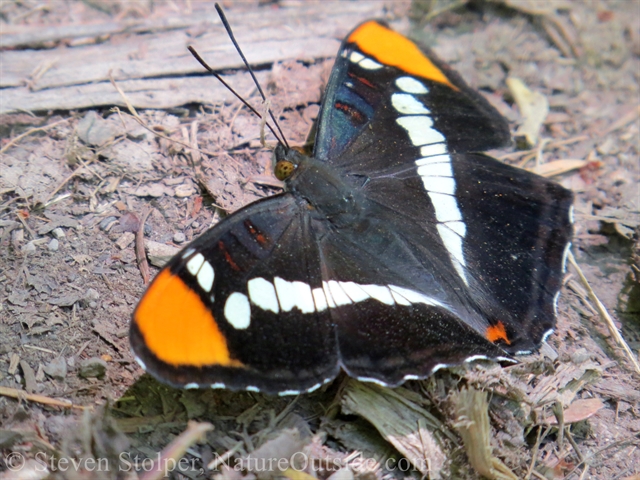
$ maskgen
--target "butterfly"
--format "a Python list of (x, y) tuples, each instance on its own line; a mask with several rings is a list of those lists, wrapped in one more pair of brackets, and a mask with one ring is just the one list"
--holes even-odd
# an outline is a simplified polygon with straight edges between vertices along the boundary
[(163, 382), (183, 388), (224, 388), (284, 395), (312, 391), (335, 378), (342, 369), (351, 377), (390, 386), (429, 376), (438, 369), (478, 359), (511, 360), (513, 355), (535, 351), (554, 328), (559, 293), (572, 233), (572, 193), (555, 182), (498, 161), (482, 153), (511, 143), (508, 122), (477, 92), (430, 51), (374, 19), (358, 25), (342, 42), (323, 98), (311, 156), (280, 143), (275, 149), (275, 173), (285, 184), (284, 192), (252, 203), (219, 222), (175, 256), (156, 276), (133, 313), (130, 334), (132, 350), (144, 369)]

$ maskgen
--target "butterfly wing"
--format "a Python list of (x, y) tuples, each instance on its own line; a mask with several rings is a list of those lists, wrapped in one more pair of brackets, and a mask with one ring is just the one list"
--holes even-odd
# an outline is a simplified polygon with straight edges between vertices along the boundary
[[(506, 121), (477, 93), (467, 87), (460, 78), (441, 64), (433, 55), (377, 22), (368, 22), (356, 28), (343, 45), (324, 102), (316, 146), (317, 155), (338, 170), (365, 196), (368, 211), (366, 224), (352, 225), (353, 234), (343, 228), (339, 236), (326, 238), (320, 248), (326, 276), (345, 288), (373, 284), (390, 290), (389, 304), (361, 294), (364, 301), (347, 303), (331, 312), (337, 325), (340, 357), (345, 369), (356, 376), (376, 379), (394, 385), (406, 378), (427, 376), (438, 365), (459, 363), (466, 358), (480, 356), (497, 358), (506, 353), (520, 353), (536, 349), (555, 324), (555, 309), (572, 231), (570, 215), (572, 193), (548, 180), (474, 152), (505, 145), (510, 140)], [(416, 302), (394, 296), (393, 287), (408, 289)]]
[[(483, 97), (466, 85), (459, 75), (442, 62), (428, 49), (421, 47), (379, 21), (367, 21), (355, 28), (341, 46), (324, 96), (318, 123), (314, 156), (339, 166), (347, 162), (350, 170), (358, 166), (351, 163), (352, 155), (342, 156), (349, 144), (351, 152), (359, 149), (354, 143), (371, 148), (370, 138), (375, 136), (375, 147), (387, 163), (401, 163), (398, 148), (406, 143), (406, 131), (398, 134), (386, 129), (382, 132), (369, 130), (374, 116), (376, 125), (383, 127), (395, 124), (399, 112), (390, 101), (407, 111), (417, 108), (421, 111), (428, 110), (433, 126), (431, 134), (442, 142), (446, 139), (446, 146), (449, 152), (483, 151), (508, 145), (511, 140), (507, 122)], [(391, 87), (396, 90), (394, 100), (389, 97)]]
[[(130, 333), (131, 345), (137, 358), (147, 371), (165, 382), (178, 387), (224, 387), (236, 390), (257, 390), (273, 393), (282, 392), (293, 393), (312, 389), (337, 376), (338, 364), (334, 330), (327, 309), (316, 308), (313, 289), (322, 287), (319, 259), (316, 244), (308, 242), (310, 221), (305, 206), (289, 193), (255, 202), (224, 220), (186, 247), (156, 277), (135, 310)], [(296, 272), (296, 281), (292, 281), (283, 272)]]

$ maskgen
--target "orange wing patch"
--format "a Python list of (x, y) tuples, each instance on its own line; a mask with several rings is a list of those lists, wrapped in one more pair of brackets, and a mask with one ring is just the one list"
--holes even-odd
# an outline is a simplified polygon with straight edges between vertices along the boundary
[(508, 345), (512, 344), (508, 338), (504, 324), (499, 321), (494, 325), (492, 325), (487, 328), (485, 334), (486, 337), (490, 342), (495, 343), (500, 340), (504, 341)]
[(162, 361), (175, 366), (222, 366), (241, 367), (242, 363), (231, 358), (228, 349), (226, 339), (219, 330), (215, 320), (198, 295), (185, 284), (178, 276), (173, 275), (166, 268), (156, 278), (140, 302), (134, 314), (134, 321), (138, 327), (148, 348)]
[(447, 85), (455, 90), (459, 90), (449, 80), (440, 69), (427, 58), (417, 45), (402, 35), (383, 26), (374, 20), (363, 24), (359, 27), (348, 37), (348, 41), (357, 44), (362, 51), (386, 65), (397, 67), (409, 74), (418, 76)]

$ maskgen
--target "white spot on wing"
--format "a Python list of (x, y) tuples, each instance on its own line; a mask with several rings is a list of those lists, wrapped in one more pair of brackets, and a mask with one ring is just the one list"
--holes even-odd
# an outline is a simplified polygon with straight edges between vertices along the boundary
[(315, 311), (315, 307), (314, 298), (310, 287), (307, 283), (295, 281), (293, 283), (297, 291), (296, 300), (296, 306), (304, 313), (311, 313)]
[[(416, 160), (415, 163), (418, 167), (422, 166), (438, 164), (443, 164), (450, 165), (451, 159), (448, 154), (439, 154), (441, 155), (436, 155), (428, 157), (421, 158)], [(426, 148), (425, 146), (421, 148)]]
[(357, 377), (357, 380), (362, 382), (373, 383), (386, 388), (387, 384), (377, 379), (369, 377)]
[(188, 272), (195, 276), (197, 274), (205, 260), (204, 256), (199, 253), (193, 256), (186, 264)]
[(574, 207), (575, 206), (571, 205), (569, 211), (569, 220), (571, 224), (574, 224), (575, 219), (574, 212)]
[(190, 256), (196, 251), (194, 248), (189, 248), (183, 252), (182, 257), (184, 259), (188, 258)]
[(430, 112), (421, 102), (416, 99), (413, 95), (404, 93), (394, 93), (391, 97), (392, 105), (399, 113), (404, 114), (429, 114)]
[(323, 311), (328, 308), (327, 300), (325, 296), (324, 292), (322, 288), (316, 288), (312, 290), (312, 293), (316, 309), (319, 312)]
[(198, 389), (199, 387), (200, 386), (196, 383), (192, 383), (185, 384), (183, 388), (186, 389)]
[(566, 266), (568, 257), (571, 247), (571, 242), (568, 242), (564, 249), (562, 261), (562, 269), (563, 273), (566, 272)]
[(210, 263), (205, 260), (202, 265), (197, 275), (197, 279), (200, 286), (205, 292), (209, 293), (212, 288), (214, 280), (214, 270)]
[(235, 328), (241, 330), (249, 327), (251, 318), (251, 313), (249, 300), (247, 296), (239, 292), (233, 292), (227, 299), (225, 303), (224, 312), (225, 317), (229, 323)]
[(354, 303), (360, 302), (370, 298), (368, 294), (357, 284), (353, 282), (339, 282), (342, 289), (349, 297)]
[(453, 173), (452, 168), (450, 162), (429, 162), (428, 164), (420, 166), (417, 171), (418, 174), (424, 177), (453, 177)]
[(401, 77), (396, 80), (396, 86), (405, 92), (415, 94), (427, 94), (429, 90), (423, 83), (411, 77)]
[(384, 286), (374, 285), (361, 285), (361, 288), (371, 297), (377, 300), (382, 303), (389, 305), (395, 304), (395, 302), (388, 287)]
[(450, 195), (454, 195), (455, 189), (456, 184), (454, 179), (450, 177), (439, 177), (423, 176), (422, 181), (425, 188), (429, 194), (434, 193), (441, 193)]
[(301, 393), (300, 391), (296, 390), (285, 390), (278, 393), (278, 396), (286, 396), (297, 395)]
[(446, 154), (447, 152), (445, 143), (435, 143), (437, 144), (428, 145), (421, 147), (420, 153), (422, 157), (427, 157), (437, 155)]
[(247, 281), (248, 292), (252, 303), (264, 310), (268, 310), (278, 314), (279, 310), (279, 304), (274, 285), (266, 279), (259, 277)]
[(352, 303), (351, 300), (345, 292), (337, 281), (329, 281), (328, 284), (329, 289), (334, 302), (338, 306), (344, 305)]
[(383, 67), (383, 65), (369, 58), (365, 58), (365, 59), (359, 62), (358, 65), (363, 68), (369, 70), (377, 70)]
[(400, 117), (395, 120), (400, 126), (406, 130), (412, 143), (417, 147), (431, 143), (436, 143), (444, 141), (444, 136), (439, 132), (430, 127), (434, 126), (431, 117), (424, 115), (415, 115), (408, 117)]
[(478, 360), (489, 360), (489, 358), (487, 356), (483, 355), (472, 355), (464, 360), (465, 363), (469, 363)]
[(432, 374), (444, 368), (448, 368), (448, 365), (446, 364), (437, 364), (432, 368), (431, 373)]
[[(320, 388), (323, 384), (327, 382), (327, 380), (324, 381), (324, 382), (316, 384), (308, 389), (306, 392), (309, 393), (311, 393), (316, 390)], [(329, 380), (331, 380), (330, 378)]]
[(458, 207), (455, 196), (438, 193), (430, 193), (429, 196), (433, 204), (435, 210), (437, 221), (442, 222), (461, 221), (462, 219), (460, 211)]
[(323, 289), (327, 303), (330, 308), (334, 308), (336, 307), (336, 303), (334, 301), (330, 291), (329, 286), (327, 282), (323, 281), (322, 283), (323, 285)]
[(466, 235), (466, 225), (461, 221), (452, 221), (444, 224), (445, 226), (456, 233), (461, 237), (465, 237)]
[(354, 51), (352, 51), (349, 57), (349, 60), (354, 63), (358, 63), (365, 58), (363, 55), (358, 52)]
[(315, 311), (315, 306), (313, 297), (310, 286), (304, 282), (296, 281), (290, 282), (278, 277), (274, 277), (274, 283), (281, 309), (286, 312), (292, 310), (295, 306), (304, 313), (311, 313)]
[(390, 290), (393, 298), (396, 304), (404, 306), (410, 306), (411, 302), (407, 300), (407, 299), (396, 292), (390, 287)]
[(443, 142), (445, 139), (441, 133), (432, 128), (433, 122), (429, 116), (421, 115), (414, 116), (406, 116), (397, 118), (396, 122), (407, 131), (410, 139), (414, 146), (421, 146), (434, 143)]
[(134, 357), (136, 361), (140, 366), (142, 369), (146, 371), (147, 369), (145, 363), (138, 357), (136, 356)]
[(409, 289), (397, 286), (391, 285), (390, 284), (389, 289), (396, 294), (401, 296), (411, 303), (421, 303), (434, 306), (440, 306), (444, 307), (441, 303), (436, 300), (429, 297), (419, 292), (414, 291)]
[(465, 271), (462, 267), (466, 266), (462, 246), (462, 238), (443, 224), (438, 224), (437, 226), (439, 234), (445, 247), (452, 258), (454, 266), (465, 283), (467, 283)]

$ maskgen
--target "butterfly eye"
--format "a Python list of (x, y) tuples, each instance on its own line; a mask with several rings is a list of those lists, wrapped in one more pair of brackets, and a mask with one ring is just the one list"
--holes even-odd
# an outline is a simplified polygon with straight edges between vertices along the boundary
[(276, 163), (275, 170), (275, 174), (276, 178), (280, 180), (284, 180), (288, 178), (292, 174), (295, 169), (295, 165), (291, 162), (286, 160), (280, 160)]

